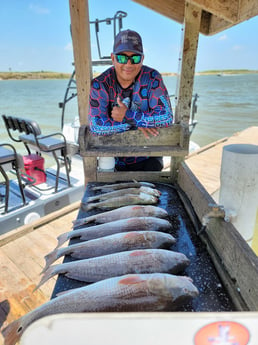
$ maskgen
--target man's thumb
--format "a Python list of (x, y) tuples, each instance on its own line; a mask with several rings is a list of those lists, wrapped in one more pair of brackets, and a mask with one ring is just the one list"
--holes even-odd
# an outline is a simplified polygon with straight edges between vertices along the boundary
[(123, 106), (123, 102), (121, 100), (119, 96), (117, 98), (117, 103), (119, 106)]

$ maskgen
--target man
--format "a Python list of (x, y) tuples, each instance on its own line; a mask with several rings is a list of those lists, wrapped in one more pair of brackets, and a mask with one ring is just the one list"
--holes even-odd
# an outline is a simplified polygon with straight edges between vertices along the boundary
[[(91, 131), (96, 135), (110, 135), (129, 130), (139, 129), (147, 139), (151, 135), (158, 136), (158, 127), (166, 127), (172, 125), (173, 120), (173, 116), (168, 93), (161, 76), (156, 70), (143, 65), (143, 61), (144, 57), (143, 52), (142, 40), (140, 36), (137, 32), (130, 30), (126, 30), (120, 32), (115, 38), (113, 52), (111, 56), (114, 65), (92, 81), (90, 96), (89, 123)], [(163, 162), (162, 157), (117, 157), (115, 169), (119, 171), (160, 171), (163, 167)]]

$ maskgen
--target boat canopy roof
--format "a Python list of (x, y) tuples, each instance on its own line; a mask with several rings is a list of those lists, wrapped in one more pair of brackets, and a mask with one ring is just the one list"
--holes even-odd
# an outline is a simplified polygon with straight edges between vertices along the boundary
[(202, 9), (200, 32), (205, 35), (213, 35), (253, 17), (258, 15), (258, 0), (187, 0), (189, 1), (181, 0), (132, 0), (151, 9), (177, 22), (182, 23), (184, 22), (185, 11), (185, 7), (187, 3), (198, 7)]

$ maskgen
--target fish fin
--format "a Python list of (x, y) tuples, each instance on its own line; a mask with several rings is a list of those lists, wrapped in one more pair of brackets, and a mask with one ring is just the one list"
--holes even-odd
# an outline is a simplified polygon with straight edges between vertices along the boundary
[(56, 269), (57, 266), (61, 266), (59, 265), (56, 265), (48, 267), (37, 286), (34, 288), (33, 292), (34, 292), (42, 285), (47, 281), (54, 276), (59, 273), (62, 273), (57, 270)]
[(41, 274), (45, 272), (52, 263), (57, 260), (59, 256), (58, 255), (58, 249), (54, 249), (53, 251), (48, 254), (44, 257), (46, 262), (45, 268), (42, 270)]
[(1, 331), (3, 335), (4, 339), (4, 345), (12, 345), (16, 344), (19, 340), (24, 330), (21, 327), (21, 318), (12, 322), (8, 325)]
[(68, 236), (70, 232), (65, 232), (67, 233), (64, 233), (58, 236), (57, 239), (58, 243), (55, 249), (56, 249), (63, 245), (69, 238), (69, 236)]

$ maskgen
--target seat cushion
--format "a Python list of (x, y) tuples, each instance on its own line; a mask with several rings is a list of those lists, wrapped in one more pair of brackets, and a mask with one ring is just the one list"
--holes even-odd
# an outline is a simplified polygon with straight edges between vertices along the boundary
[[(39, 148), (43, 151), (49, 152), (64, 148), (65, 146), (65, 142), (62, 140), (58, 139), (54, 137), (42, 138), (42, 136), (38, 136), (37, 138), (40, 146)], [(20, 135), (19, 138), (22, 141), (35, 146), (36, 145), (36, 141), (34, 135), (30, 135), (32, 134), (28, 135)]]
[(8, 163), (16, 160), (15, 155), (13, 151), (8, 149), (4, 147), (2, 147), (0, 145), (0, 164)]

